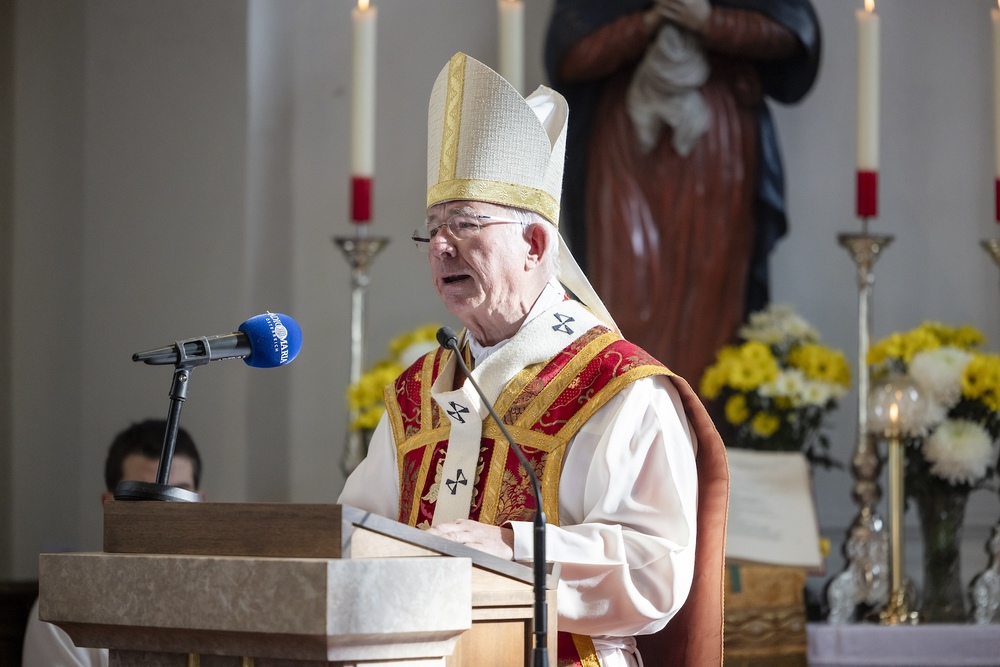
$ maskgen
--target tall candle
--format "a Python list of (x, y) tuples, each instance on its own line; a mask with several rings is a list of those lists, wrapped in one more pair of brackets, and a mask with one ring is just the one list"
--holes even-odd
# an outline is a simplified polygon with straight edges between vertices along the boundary
[(368, 223), (371, 219), (372, 184), (374, 172), (376, 37), (377, 8), (369, 5), (368, 0), (358, 0), (358, 6), (352, 10), (353, 39), (352, 62), (351, 168), (352, 180), (351, 217), (355, 223)]
[(524, 78), (524, 6), (522, 0), (498, 0), (499, 38), (499, 68), (498, 73), (502, 76), (516, 89), (523, 94)]
[(874, 0), (865, 0), (865, 9), (857, 11), (858, 60), (857, 97), (857, 143), (856, 147), (857, 193), (857, 213), (859, 217), (873, 217), (877, 215), (877, 195), (879, 120), (879, 83), (880, 73), (879, 50), (879, 17), (874, 10)]
[[(994, 85), (993, 89), (994, 103), (994, 144), (995, 158), (994, 163), (995, 197), (995, 218), (1000, 223), (1000, 9), (991, 10), (993, 46), (993, 77)], [(1000, 6), (1000, 0), (998, 0), (998, 6)]]

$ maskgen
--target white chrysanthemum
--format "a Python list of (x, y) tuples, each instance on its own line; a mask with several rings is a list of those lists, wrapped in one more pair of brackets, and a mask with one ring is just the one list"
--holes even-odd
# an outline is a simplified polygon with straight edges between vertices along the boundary
[(794, 312), (794, 308), (787, 304), (774, 304), (764, 310), (751, 314), (748, 319), (748, 324), (740, 328), (739, 334), (743, 339), (759, 341), (769, 345), (776, 345), (790, 339), (798, 340), (806, 342), (814, 342), (819, 340), (819, 333), (808, 322)]
[(973, 358), (973, 354), (950, 345), (916, 353), (909, 364), (909, 373), (925, 392), (933, 399), (948, 407), (956, 405), (961, 396), (961, 380), (964, 369)]
[(979, 424), (965, 420), (944, 420), (927, 439), (923, 449), (924, 457), (931, 465), (931, 472), (953, 484), (965, 483), (974, 484), (985, 476), (988, 467), (994, 458), (992, 440), (988, 432)]
[(778, 376), (773, 380), (760, 386), (758, 390), (761, 396), (770, 397), (786, 397), (792, 399), (793, 405), (801, 395), (804, 387), (807, 381), (803, 372), (799, 369), (786, 369), (780, 372)]
[(802, 388), (802, 402), (808, 405), (814, 405), (819, 407), (823, 407), (833, 399), (840, 398), (847, 390), (840, 386), (831, 382), (824, 382), (820, 380), (807, 380), (805, 384)]

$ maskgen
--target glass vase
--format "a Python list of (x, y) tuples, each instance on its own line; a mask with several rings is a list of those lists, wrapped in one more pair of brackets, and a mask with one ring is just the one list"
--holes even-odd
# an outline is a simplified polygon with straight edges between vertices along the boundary
[(923, 590), (920, 609), (921, 623), (965, 623), (967, 619), (965, 608), (965, 590), (961, 580), (960, 563), (960, 552), (963, 522), (968, 496), (966, 492), (921, 495), (914, 498), (917, 505), (923, 544)]

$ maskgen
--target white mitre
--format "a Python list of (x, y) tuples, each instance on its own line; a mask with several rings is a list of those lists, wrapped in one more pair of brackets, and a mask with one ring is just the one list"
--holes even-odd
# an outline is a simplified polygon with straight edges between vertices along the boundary
[[(428, 172), (427, 207), (454, 200), (482, 201), (536, 212), (558, 228), (569, 104), (560, 93), (541, 85), (525, 99), (498, 73), (464, 53), (456, 53), (438, 75), (431, 92), (428, 114)], [(560, 239), (558, 279), (606, 324), (617, 332), (617, 326), (564, 242)]]

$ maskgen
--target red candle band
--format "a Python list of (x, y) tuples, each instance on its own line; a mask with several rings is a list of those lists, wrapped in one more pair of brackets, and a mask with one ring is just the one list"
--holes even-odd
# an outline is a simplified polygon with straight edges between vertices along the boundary
[(356, 223), (366, 223), (371, 221), (372, 199), (372, 185), (373, 179), (370, 177), (358, 177), (356, 176), (351, 178), (351, 219)]
[(877, 216), (878, 171), (857, 171), (857, 216), (865, 218)]
[(995, 218), (999, 224), (1000, 222), (1000, 179), (995, 179)]

